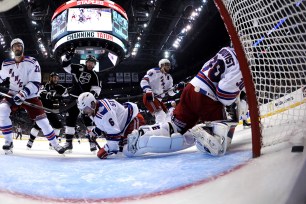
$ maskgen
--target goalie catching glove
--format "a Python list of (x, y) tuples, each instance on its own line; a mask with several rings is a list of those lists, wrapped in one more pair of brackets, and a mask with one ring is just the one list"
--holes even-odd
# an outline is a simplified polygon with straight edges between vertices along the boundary
[(13, 98), (14, 103), (19, 106), (20, 105), (25, 101), (28, 95), (26, 91), (22, 90), (20, 90)]

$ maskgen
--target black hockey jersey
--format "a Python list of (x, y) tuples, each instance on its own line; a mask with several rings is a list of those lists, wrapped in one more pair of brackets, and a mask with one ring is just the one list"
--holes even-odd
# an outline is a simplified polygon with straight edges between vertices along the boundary
[(53, 109), (54, 104), (58, 103), (58, 100), (60, 100), (67, 94), (67, 90), (64, 86), (60, 84), (56, 84), (48, 82), (45, 85), (44, 89), (40, 90), (40, 94), (39, 95), (42, 102), (44, 106), (48, 108)]
[(64, 70), (68, 73), (71, 73), (73, 76), (73, 85), (70, 91), (69, 92), (70, 95), (74, 97), (78, 97), (81, 93), (86, 92), (90, 92), (94, 94), (95, 96), (99, 96), (101, 89), (100, 85), (99, 84), (99, 78), (96, 72), (92, 70), (88, 70), (85, 65), (81, 64), (71, 64), (71, 60), (64, 60), (63, 62), (63, 66)]

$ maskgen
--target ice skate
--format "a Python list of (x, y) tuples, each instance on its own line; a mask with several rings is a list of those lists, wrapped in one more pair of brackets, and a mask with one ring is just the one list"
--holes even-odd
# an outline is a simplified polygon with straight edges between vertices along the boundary
[(71, 153), (73, 148), (72, 141), (66, 141), (66, 142), (63, 147), (65, 149), (66, 153)]
[(13, 142), (11, 142), (5, 141), (5, 144), (3, 145), (3, 149), (5, 152), (5, 154), (12, 154), (13, 152)]
[(66, 148), (61, 146), (58, 144), (55, 146), (53, 146), (54, 150), (55, 150), (60, 154), (61, 154), (65, 153), (66, 149)]
[(249, 123), (245, 120), (243, 120), (243, 128), (249, 128), (251, 125), (251, 123)]
[(96, 152), (97, 148), (95, 143), (91, 141), (89, 141), (90, 149), (91, 152), (94, 153)]
[(33, 140), (29, 139), (26, 146), (27, 146), (27, 149), (30, 150), (32, 148), (33, 144)]

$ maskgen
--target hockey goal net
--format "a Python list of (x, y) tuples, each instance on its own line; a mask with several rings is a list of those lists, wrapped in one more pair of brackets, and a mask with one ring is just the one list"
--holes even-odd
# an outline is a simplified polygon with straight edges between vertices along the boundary
[(246, 90), (248, 98), (252, 129), (253, 157), (260, 156), (264, 147), (281, 143), (289, 140), (294, 136), (301, 136), (306, 135), (306, 48), (306, 1), (302, 0), (214, 0), (217, 6), (229, 33), (238, 57), (245, 83)]

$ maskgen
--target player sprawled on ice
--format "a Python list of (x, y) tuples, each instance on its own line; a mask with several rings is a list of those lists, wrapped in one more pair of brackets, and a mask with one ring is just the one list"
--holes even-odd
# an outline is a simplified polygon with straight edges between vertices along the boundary
[[(93, 69), (95, 67), (97, 60), (94, 56), (87, 56), (85, 65), (81, 64), (72, 64), (71, 59), (74, 54), (74, 48), (65, 54), (62, 65), (64, 69), (67, 73), (71, 73), (73, 76), (73, 84), (72, 88), (69, 92), (71, 98), (70, 103), (74, 103), (77, 99), (80, 94), (84, 92), (90, 92), (96, 97), (98, 97), (101, 91), (101, 88), (99, 84), (99, 78), (97, 74)], [(68, 115), (66, 118), (66, 124), (65, 131), (66, 143), (64, 146), (67, 150), (71, 151), (73, 148), (73, 138), (75, 134), (75, 129), (77, 121), (78, 116), (80, 112), (78, 108), (76, 102), (73, 107), (68, 110)], [(82, 118), (88, 130), (92, 129), (94, 125), (90, 119), (90, 118), (86, 117), (82, 114)], [(93, 151), (97, 150), (95, 143), (89, 141), (90, 147), (90, 151), (94, 152)]]
[(112, 99), (104, 99), (100, 100), (96, 99), (95, 98), (92, 93), (86, 92), (81, 94), (78, 98), (78, 107), (82, 113), (88, 115), (94, 122), (96, 126), (92, 130), (89, 134), (89, 137), (94, 140), (97, 137), (102, 135), (106, 138), (107, 142), (98, 152), (97, 155), (100, 159), (105, 159), (112, 154), (116, 154), (121, 151), (123, 146), (126, 142), (127, 135), (131, 133), (135, 129), (139, 128), (139, 126), (144, 125), (145, 121), (143, 117), (139, 112), (137, 105), (134, 103), (128, 102), (123, 104), (123, 105)]
[(173, 97), (176, 94), (178, 89), (185, 87), (185, 83), (181, 82), (175, 87), (173, 87), (173, 80), (171, 75), (169, 74), (171, 67), (170, 61), (167, 59), (161, 59), (159, 62), (159, 68), (153, 68), (147, 71), (146, 75), (141, 79), (140, 85), (144, 93), (143, 98), (143, 102), (146, 107), (149, 111), (155, 118), (156, 123), (164, 122), (166, 118), (166, 114), (168, 111), (167, 107), (162, 103), (162, 99), (165, 97), (166, 93)]
[(12, 122), (10, 118), (11, 112), (17, 110), (19, 105), (26, 110), (30, 118), (35, 121), (51, 144), (58, 153), (62, 154), (65, 152), (65, 148), (61, 147), (56, 140), (56, 135), (47, 118), (44, 110), (42, 109), (34, 108), (23, 104), (24, 101), (40, 106), (42, 106), (42, 102), (38, 99), (37, 94), (38, 93), (41, 81), (41, 70), (38, 62), (34, 57), (24, 56), (24, 44), (22, 40), (18, 38), (12, 40), (11, 45), (11, 49), (15, 56), (14, 59), (6, 59), (2, 64), (2, 68), (0, 71), (0, 83), (8, 77), (10, 82), (8, 94), (12, 96), (12, 98), (6, 97), (0, 102), (0, 129), (4, 135), (5, 141), (3, 148), (7, 153), (12, 151), (13, 147)]
[[(134, 130), (128, 137), (128, 144), (123, 152), (128, 156), (134, 156), (141, 155), (148, 152), (157, 153), (171, 152), (181, 150), (192, 146), (195, 144), (200, 151), (208, 153), (215, 156), (224, 155), (231, 140), (238, 121), (237, 111), (234, 104), (244, 86), (243, 80), (239, 65), (234, 50), (228, 47), (224, 47), (210, 60), (204, 64), (202, 68), (198, 73), (183, 90), (179, 103), (174, 110), (171, 122), (167, 122), (153, 125), (140, 127), (138, 131)], [(226, 121), (225, 115), (224, 106), (229, 106), (229, 110), (232, 117), (231, 121)], [(205, 123), (197, 124), (200, 120)]]
[[(68, 96), (68, 92), (67, 88), (60, 84), (58, 84), (59, 78), (59, 74), (54, 72), (51, 72), (49, 76), (49, 81), (45, 84), (44, 88), (40, 90), (39, 95), (39, 97), (42, 102), (43, 106), (50, 109), (55, 109), (54, 104), (58, 104), (63, 98), (64, 97)], [(57, 139), (60, 135), (60, 130), (61, 130), (63, 126), (57, 114), (49, 112), (46, 112), (47, 117), (51, 125), (54, 129)], [(33, 127), (30, 132), (30, 136), (29, 140), (27, 144), (27, 148), (31, 149), (35, 139), (38, 135), (39, 131), (41, 130), (37, 124), (35, 123)], [(51, 144), (50, 147), (52, 147)]]

